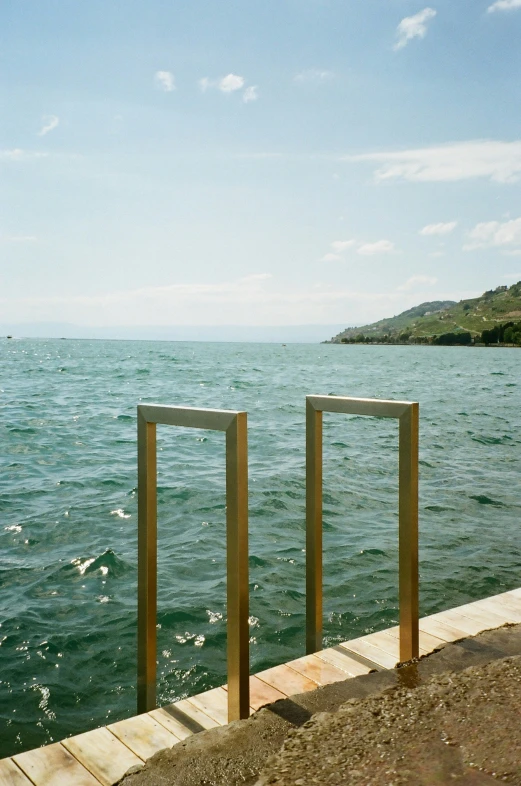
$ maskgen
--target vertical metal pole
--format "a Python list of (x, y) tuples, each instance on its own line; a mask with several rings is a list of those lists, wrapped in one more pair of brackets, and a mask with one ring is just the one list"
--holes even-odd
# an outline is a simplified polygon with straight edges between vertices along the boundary
[(157, 526), (156, 457), (156, 423), (148, 423), (138, 407), (138, 589), (138, 676), (137, 713), (143, 713), (156, 707), (156, 622), (157, 600)]
[(226, 431), (227, 564), (227, 612), (228, 620), (227, 643), (228, 677), (228, 721), (249, 718), (249, 632), (248, 609), (249, 592), (248, 579), (248, 473), (247, 450), (247, 416), (245, 412), (240, 412)]
[(405, 413), (399, 419), (399, 609), (400, 631), (400, 661), (404, 662), (419, 656), (419, 587), (418, 564), (418, 470), (419, 448), (419, 403), (412, 403)]
[(322, 411), (316, 410), (310, 401), (306, 398), (306, 653), (311, 654), (321, 649), (322, 644), (322, 489)]

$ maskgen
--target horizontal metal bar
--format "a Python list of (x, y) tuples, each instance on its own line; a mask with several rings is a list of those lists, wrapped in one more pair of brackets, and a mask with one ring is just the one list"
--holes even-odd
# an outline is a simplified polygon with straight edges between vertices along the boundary
[(357, 415), (378, 417), (399, 418), (411, 407), (413, 402), (345, 397), (317, 395), (310, 395), (305, 398), (316, 411), (330, 412)]
[(154, 404), (143, 404), (138, 406), (138, 417), (141, 413), (147, 422), (175, 426), (222, 431), (226, 431), (240, 412), (224, 410), (180, 407)]

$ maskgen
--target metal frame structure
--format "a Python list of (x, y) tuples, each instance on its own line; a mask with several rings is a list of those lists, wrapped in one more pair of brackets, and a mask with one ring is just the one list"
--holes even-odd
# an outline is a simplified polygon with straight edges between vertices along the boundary
[(156, 708), (156, 645), (157, 581), (157, 479), (156, 424), (224, 431), (226, 436), (226, 534), (227, 556), (227, 613), (228, 721), (249, 716), (248, 532), (248, 470), (247, 447), (247, 413), (243, 412), (145, 404), (137, 406), (138, 438), (138, 709), (138, 714)]
[(400, 661), (405, 662), (419, 656), (418, 532), (418, 461), (419, 439), (419, 403), (316, 395), (306, 396), (306, 652), (310, 654), (322, 648), (322, 575), (323, 568), (322, 545), (322, 412), (328, 412), (390, 418), (397, 418), (399, 422), (399, 612), (400, 634)]

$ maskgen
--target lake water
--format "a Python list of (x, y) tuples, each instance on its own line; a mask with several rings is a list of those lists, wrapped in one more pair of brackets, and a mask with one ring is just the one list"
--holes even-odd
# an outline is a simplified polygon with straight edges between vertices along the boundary
[[(420, 558), (422, 615), (521, 586), (521, 351), (505, 349), (368, 346), (233, 344), (2, 339), (0, 351), (0, 757), (44, 744), (136, 713), (136, 403), (145, 402), (247, 410), (249, 419), (251, 664), (255, 671), (304, 654), (305, 395), (311, 393), (418, 400), (420, 404)], [(158, 427), (159, 584), (158, 693), (161, 704), (224, 683), (226, 676), (224, 434)], [(324, 415), (324, 550), (326, 643), (333, 643), (397, 624), (397, 423), (390, 420)]]

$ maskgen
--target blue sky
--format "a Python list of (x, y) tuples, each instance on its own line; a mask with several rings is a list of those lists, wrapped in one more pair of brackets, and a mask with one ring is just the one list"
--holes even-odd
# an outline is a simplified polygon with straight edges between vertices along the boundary
[(521, 277), (521, 0), (441, 0), (428, 5), (410, 0), (177, 0), (88, 0), (5, 0), (0, 9), (0, 322), (73, 322), (83, 326), (359, 324), (389, 315), (425, 300), (468, 297)]

